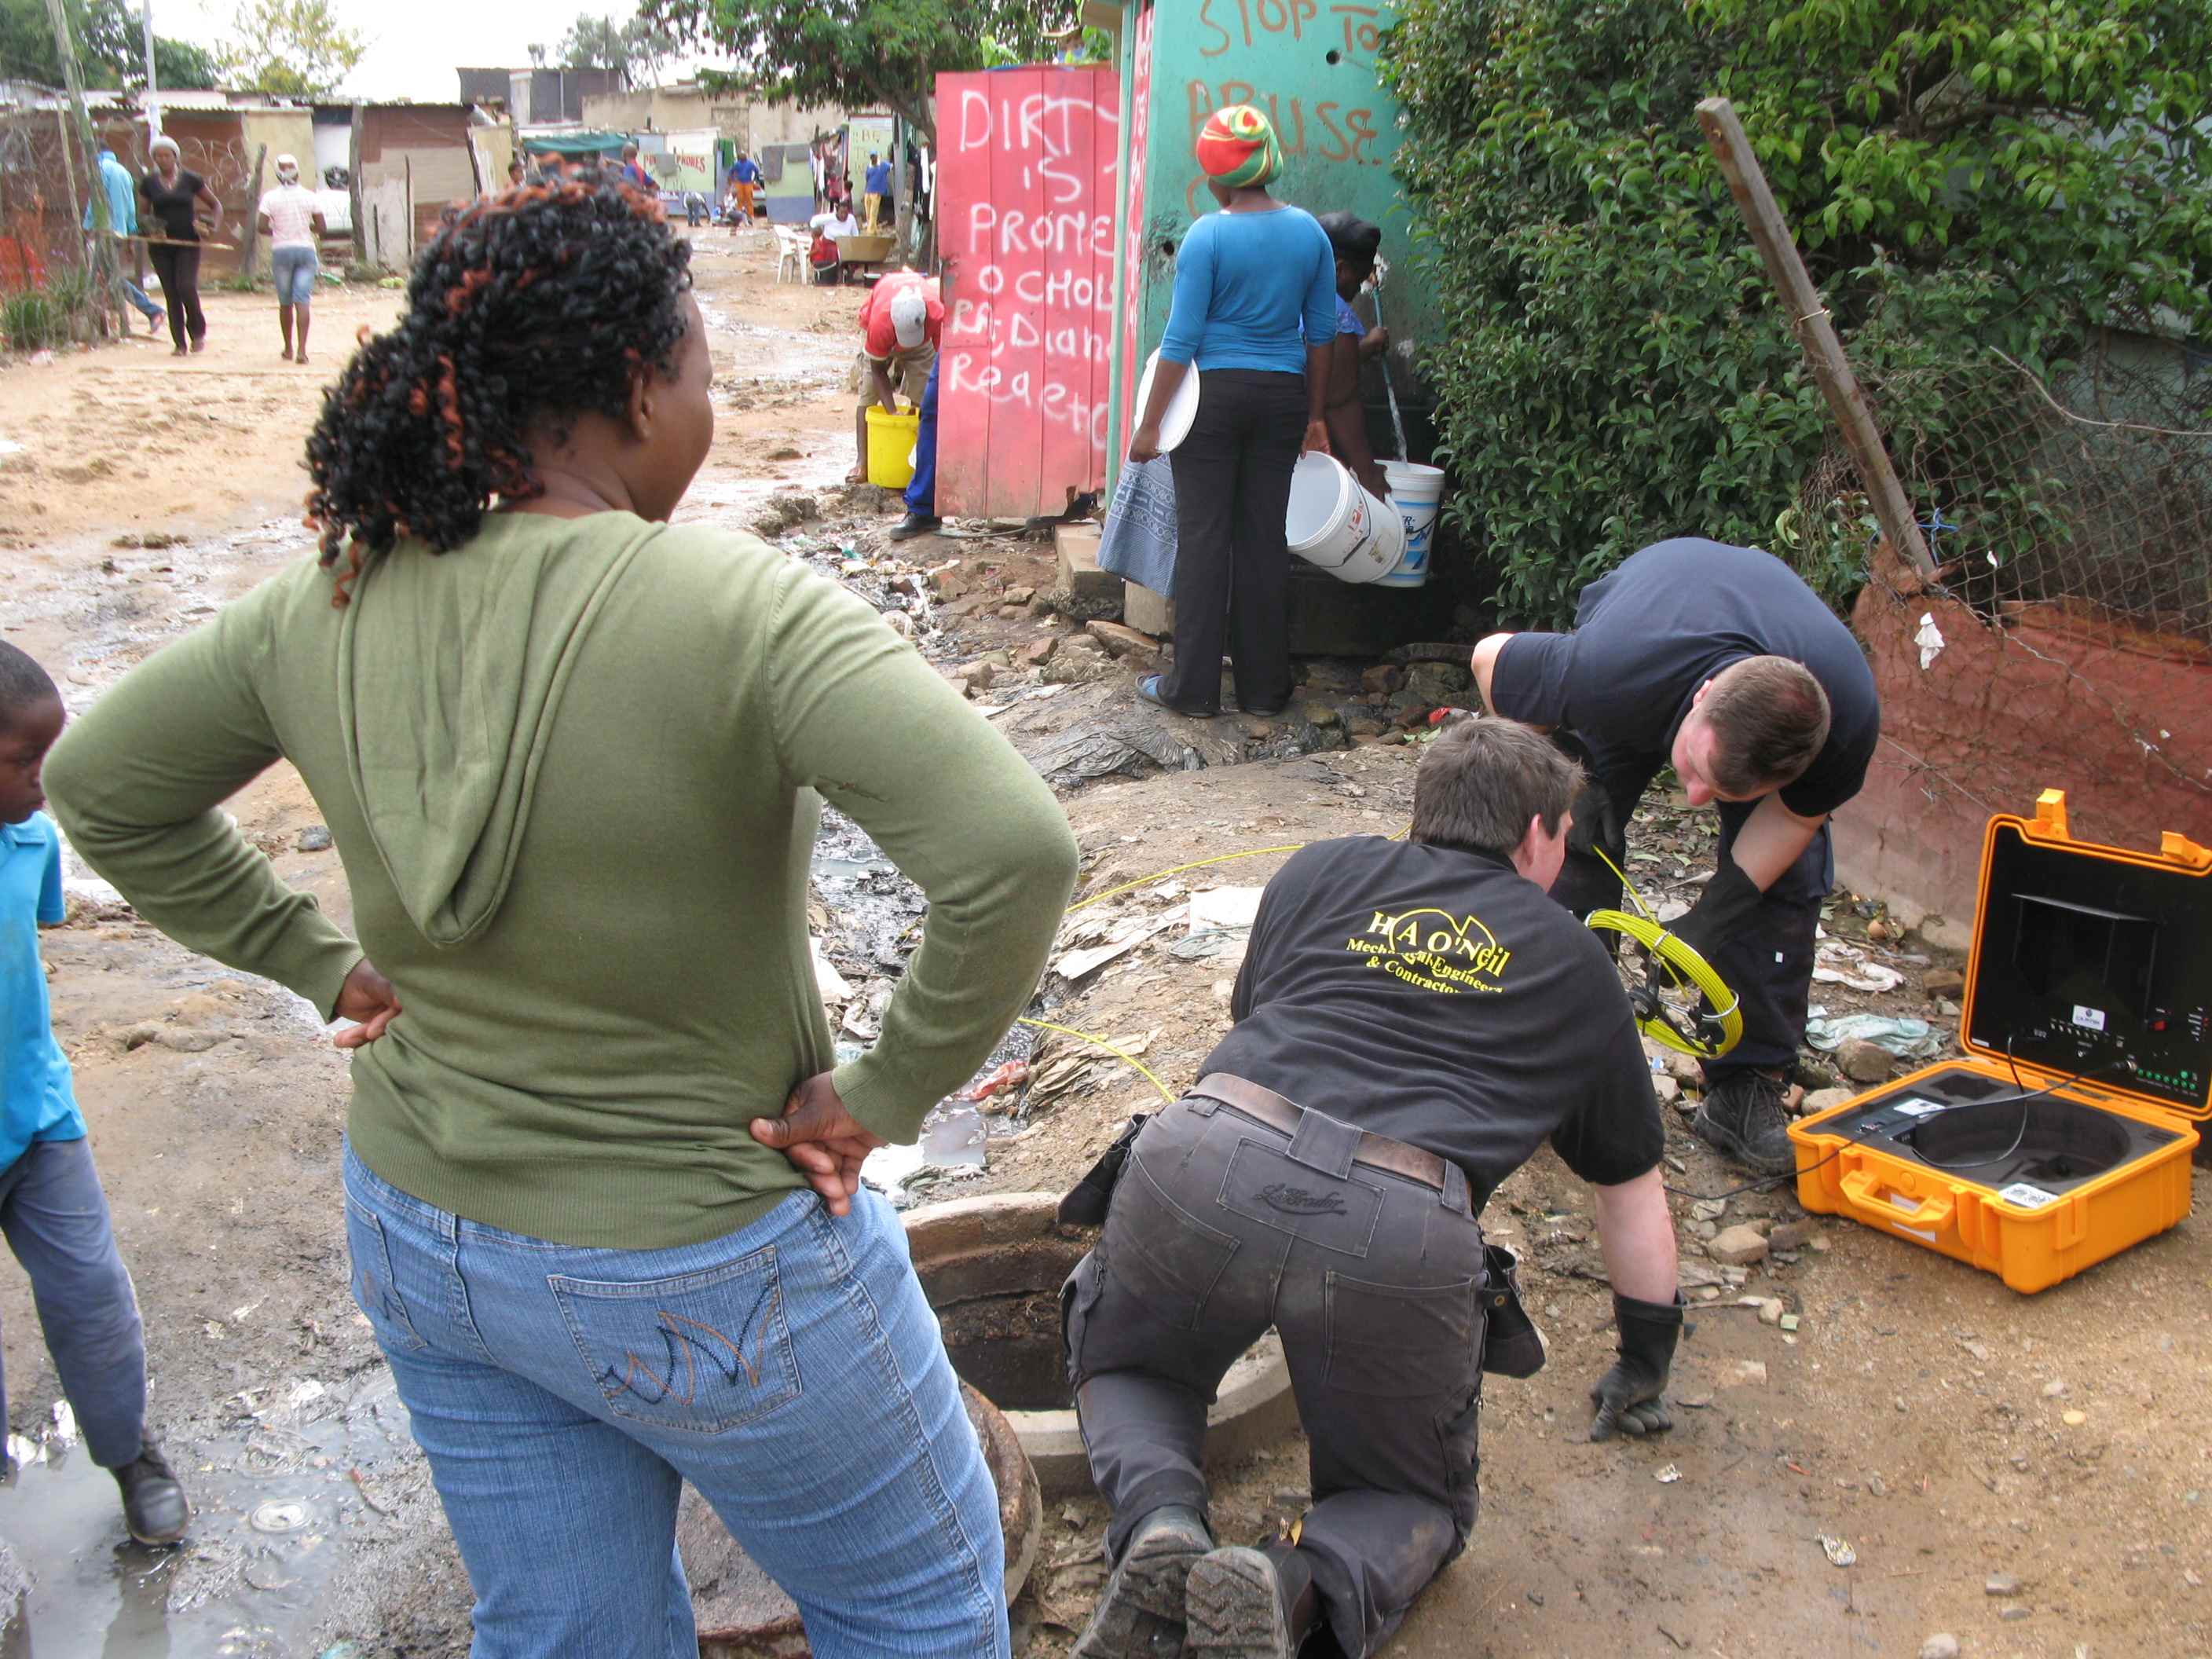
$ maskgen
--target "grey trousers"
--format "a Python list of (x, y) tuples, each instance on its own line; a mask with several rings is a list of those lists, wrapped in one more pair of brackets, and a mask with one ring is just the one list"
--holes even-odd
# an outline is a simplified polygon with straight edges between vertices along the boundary
[(1310, 1453), (1311, 1507), (1298, 1534), (1338, 1644), (1353, 1658), (1375, 1651), (1396, 1627), (1416, 1595), (1463, 1547), (1476, 1519), (1485, 1255), (1462, 1174), (1451, 1167), (1444, 1192), (1352, 1161), (1358, 1131), (1310, 1110), (1293, 1136), (1201, 1097), (1180, 1101), (1146, 1125), (1115, 1187), (1099, 1246), (1078, 1266), (1062, 1294), (1070, 1373), (1095, 1483), (1113, 1510), (1109, 1546), (1118, 1557), (1139, 1520), (1164, 1504), (1206, 1508), (1201, 1460), (1206, 1408), (1229, 1365), (1272, 1326), (1279, 1331)]
[[(0, 1170), (0, 1229), (28, 1277), (46, 1342), (94, 1464), (112, 1468), (134, 1462), (142, 1450), (147, 1389), (142, 1321), (131, 1282), (117, 1251), (106, 1204), (87, 1139), (34, 1142), (16, 1162)], [(6, 1422), (4, 1376), (0, 1376), (0, 1425)]]

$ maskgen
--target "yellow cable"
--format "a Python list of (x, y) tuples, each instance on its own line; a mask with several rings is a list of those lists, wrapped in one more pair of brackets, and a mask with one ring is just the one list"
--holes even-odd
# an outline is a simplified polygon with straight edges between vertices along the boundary
[(1739, 1000), (1705, 957), (1686, 941), (1668, 932), (1643, 900), (1633, 884), (1602, 848), (1593, 846), (1592, 849), (1618, 878), (1641, 915), (1634, 917), (1616, 909), (1595, 910), (1586, 918), (1586, 925), (1594, 929), (1615, 931), (1636, 941), (1668, 969), (1677, 985), (1693, 985), (1713, 1010), (1722, 1026), (1722, 1040), (1716, 1047), (1685, 1039), (1661, 1017), (1638, 1021), (1643, 1031), (1655, 1041), (1678, 1052), (1702, 1059), (1715, 1058), (1729, 1051), (1741, 1039), (1743, 1023)]
[(1121, 1049), (1097, 1036), (1060, 1025), (1024, 1017), (1017, 1024), (1073, 1037), (1102, 1049), (1135, 1069), (1158, 1091), (1164, 1099), (1171, 1103), (1178, 1098), (1142, 1063)]
[(1197, 860), (1161, 871), (1094, 896), (1068, 907), (1066, 914), (1073, 914), (1091, 905), (1152, 884), (1173, 875), (1223, 862), (1278, 853), (1291, 853), (1301, 850), (1305, 843), (1296, 843), (1234, 852)]

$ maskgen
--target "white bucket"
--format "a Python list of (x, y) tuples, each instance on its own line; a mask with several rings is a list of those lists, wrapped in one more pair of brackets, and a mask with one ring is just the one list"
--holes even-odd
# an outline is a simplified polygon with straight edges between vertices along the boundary
[(1329, 456), (1315, 451), (1300, 458), (1294, 470), (1285, 526), (1290, 551), (1342, 580), (1355, 583), (1373, 582), (1389, 573), (1403, 554), (1401, 537), (1384, 538), (1380, 534), (1390, 510), (1363, 489), (1347, 470)]
[(1382, 585), (1400, 586), (1425, 586), (1428, 574), (1432, 534), (1444, 488), (1444, 472), (1437, 467), (1389, 459), (1381, 464), (1389, 485), (1390, 504), (1404, 526), (1404, 551), (1393, 570), (1377, 580)]
[[(1186, 439), (1194, 422), (1200, 402), (1201, 385), (1200, 374), (1193, 364), (1188, 368), (1161, 418), (1159, 441), (1159, 453), (1171, 453)], [(1133, 409), (1133, 419), (1140, 422), (1150, 405), (1151, 397), (1161, 359), (1158, 349), (1148, 358), (1139, 385)]]

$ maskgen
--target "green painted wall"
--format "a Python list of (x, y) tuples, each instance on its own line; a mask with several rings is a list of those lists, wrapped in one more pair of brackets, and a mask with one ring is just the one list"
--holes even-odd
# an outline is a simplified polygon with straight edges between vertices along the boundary
[[(1381, 304), (1394, 337), (1393, 368), (1401, 403), (1426, 404), (1402, 366), (1404, 343), (1418, 338), (1432, 315), (1431, 299), (1409, 260), (1412, 219), (1390, 167), (1399, 137), (1398, 107), (1376, 81), (1374, 66), (1378, 33), (1393, 21), (1395, 9), (1382, 0), (1166, 0), (1154, 10), (1141, 255), (1125, 269), (1142, 286), (1139, 366), (1164, 331), (1171, 297), (1172, 264), (1167, 254), (1200, 214), (1214, 210), (1193, 155), (1194, 140), (1212, 109), (1237, 102), (1251, 102), (1270, 115), (1285, 150), (1286, 167), (1273, 193), (1316, 214), (1349, 210), (1383, 228), (1383, 257), (1393, 268)], [(1133, 94), (1131, 53), (1137, 7), (1131, 5), (1124, 33), (1124, 100)], [(1382, 402), (1379, 373), (1369, 370), (1370, 401)], [(1117, 460), (1122, 442), (1118, 396), (1113, 442)]]

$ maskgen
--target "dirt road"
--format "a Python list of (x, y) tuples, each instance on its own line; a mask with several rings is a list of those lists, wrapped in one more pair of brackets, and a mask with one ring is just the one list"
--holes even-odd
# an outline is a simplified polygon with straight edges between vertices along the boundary
[[(1838, 1224), (1727, 1284), (1700, 1249), (1701, 1229), (1798, 1214), (1787, 1195), (1752, 1193), (1691, 1208), (1736, 1182), (1670, 1115), (1670, 1172), (1688, 1261), (1712, 1282), (1676, 1374), (1677, 1428), (1654, 1444), (1587, 1445), (1585, 1392), (1611, 1347), (1587, 1195), (1546, 1155), (1504, 1187), (1486, 1222), (1521, 1252), (1553, 1363), (1535, 1379), (1490, 1390), (1483, 1519), (1470, 1549), (1417, 1608), (1389, 1651), (1399, 1656), (1916, 1654), (1930, 1632), (1955, 1632), (1967, 1655), (2160, 1655), (2209, 1651), (2212, 1449), (2200, 1423), (2212, 1361), (2212, 1257), (2195, 1222), (2035, 1299), (1905, 1245)], [(189, 956), (82, 883), (73, 924), (47, 938), (55, 1007), (149, 1326), (155, 1416), (202, 1510), (193, 1544), (163, 1555), (115, 1545), (112, 1487), (54, 1425), (55, 1384), (20, 1273), (0, 1273), (11, 1432), (33, 1462), (0, 1494), (0, 1533), (39, 1578), (12, 1656), (459, 1655), (467, 1648), (467, 1590), (382, 1363), (347, 1293), (337, 1171), (345, 1066), (296, 999)], [(323, 382), (356, 328), (388, 319), (398, 296), (369, 289), (321, 301), (315, 366), (281, 364), (267, 301), (213, 295), (210, 352), (179, 362), (142, 344), (0, 373), (0, 629), (49, 664), (80, 708), (133, 661), (306, 550), (297, 455)], [(883, 504), (837, 489), (852, 451), (845, 374), (857, 295), (774, 285), (767, 246), (702, 233), (697, 268), (717, 361), (718, 442), (683, 517), (797, 525), (786, 544), (829, 569), (879, 544)], [(1097, 782), (1069, 795), (1090, 896), (1194, 860), (1404, 823), (1413, 751), (1372, 744), (1265, 763)], [(1076, 982), (1048, 981), (1040, 1017), (1115, 1040), (1172, 1088), (1188, 1080), (1225, 1023), (1233, 958), (1171, 929)], [(1135, 1071), (1059, 1037), (1032, 1057), (1037, 1079), (1018, 1113), (994, 1121), (981, 1186), (1062, 1188), (1153, 1090)], [(927, 649), (963, 656), (1071, 634), (1021, 592), (1051, 585), (1042, 549), (1003, 538), (924, 544), (929, 562), (957, 556), (968, 590)], [(1015, 1622), (1026, 1652), (1063, 1653), (1095, 1574), (1096, 1504), (1060, 1514)], [(334, 853), (308, 850), (317, 816), (294, 775), (278, 768), (231, 805), (281, 872), (343, 917), (348, 902)], [(864, 848), (840, 847), (818, 876), (832, 961), (856, 984), (855, 1030), (888, 967), (884, 933), (854, 932), (846, 899), (889, 886)], [(1286, 1443), (1224, 1492), (1224, 1529), (1246, 1536), (1288, 1522), (1304, 1502), (1303, 1450)], [(1846, 1001), (1941, 1017), (1908, 940), (1864, 949), (1910, 976), (1896, 996)], [(1183, 891), (1262, 882), (1275, 854), (1171, 876)], [(1654, 841), (1692, 864), (1711, 832), (1655, 805)], [(1085, 915), (1140, 917), (1178, 901), (1143, 883)], [(1000, 674), (992, 697), (1034, 697), (1050, 666)], [(1787, 1333), (1737, 1298), (1778, 1298), (1800, 1322)], [(1101, 660), (1069, 677), (1118, 686), (1127, 670)], [(918, 1192), (978, 1188), (927, 1171)]]

